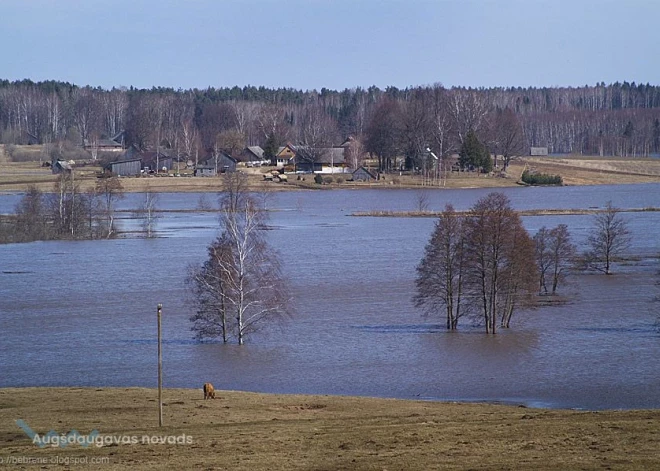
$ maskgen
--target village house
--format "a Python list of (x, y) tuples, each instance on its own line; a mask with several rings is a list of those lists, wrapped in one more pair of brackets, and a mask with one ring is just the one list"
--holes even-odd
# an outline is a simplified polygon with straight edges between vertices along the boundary
[(315, 148), (311, 148), (306, 146), (290, 146), (295, 153), (294, 162), (296, 172), (331, 173), (343, 173), (345, 166), (345, 148), (341, 147)]
[(83, 142), (83, 148), (88, 151), (93, 152), (122, 152), (124, 149), (124, 131), (123, 131), (110, 138), (92, 139), (85, 139)]
[(278, 151), (275, 157), (275, 161), (270, 163), (278, 167), (282, 167), (288, 165), (293, 164), (296, 152), (291, 144), (287, 144), (286, 146), (280, 147), (279, 146)]

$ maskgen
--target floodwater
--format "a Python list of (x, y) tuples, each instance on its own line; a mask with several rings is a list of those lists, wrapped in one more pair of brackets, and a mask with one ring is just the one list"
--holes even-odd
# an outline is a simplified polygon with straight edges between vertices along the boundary
[[(208, 380), (218, 388), (267, 392), (355, 395), (442, 400), (489, 401), (559, 408), (660, 408), (660, 336), (654, 328), (659, 304), (651, 304), (658, 265), (660, 212), (624, 213), (633, 234), (632, 261), (616, 267), (616, 276), (576, 275), (563, 292), (571, 298), (570, 304), (517, 313), (510, 329), (489, 337), (466, 321), (455, 334), (444, 331), (442, 319), (424, 318), (412, 305), (415, 271), (433, 227), (433, 219), (349, 217), (351, 211), (416, 209), (416, 190), (378, 190), (296, 191), (273, 195), (265, 203), (271, 211), (269, 242), (280, 254), (293, 291), (295, 316), (283, 325), (268, 325), (243, 346), (194, 342), (190, 326), (185, 281), (187, 266), (203, 262), (206, 247), (218, 233), (217, 214), (201, 212), (164, 213), (159, 223), (160, 238), (147, 240), (132, 237), (106, 241), (54, 241), (0, 246), (0, 386), (156, 386), (156, 304), (163, 303), (164, 387), (199, 387)], [(503, 190), (517, 209), (603, 207), (608, 200), (625, 209), (659, 205), (660, 184), (644, 185), (547, 188), (512, 188)], [(525, 217), (524, 223), (532, 235), (540, 227), (567, 223), (576, 243), (582, 244), (592, 220), (590, 216)], [(490, 190), (429, 190), (429, 209), (436, 210), (450, 202), (458, 209), (467, 209)], [(201, 194), (161, 194), (160, 206), (169, 209), (196, 209)], [(11, 212), (18, 195), (1, 195), (0, 212)], [(120, 203), (126, 209), (137, 206), (140, 195), (130, 195)], [(130, 229), (134, 221), (123, 220), (124, 227)]]

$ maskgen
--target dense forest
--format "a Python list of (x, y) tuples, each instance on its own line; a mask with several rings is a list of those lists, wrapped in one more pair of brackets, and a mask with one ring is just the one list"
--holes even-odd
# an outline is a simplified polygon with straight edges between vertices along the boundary
[(404, 155), (414, 162), (428, 147), (437, 155), (445, 156), (457, 152), (471, 130), (491, 151), (503, 155), (528, 153), (530, 147), (548, 147), (551, 153), (570, 153), (590, 155), (645, 156), (660, 153), (660, 86), (630, 83), (598, 84), (594, 86), (543, 88), (447, 88), (437, 85), (401, 89), (369, 87), (337, 91), (325, 89), (308, 91), (247, 86), (243, 87), (176, 90), (169, 88), (138, 89), (132, 88), (101, 89), (54, 81), (37, 82), (0, 80), (0, 144), (54, 143), (65, 140), (79, 144), (114, 136), (124, 130), (124, 144), (146, 149), (158, 143), (176, 151), (178, 156), (191, 156), (196, 152), (220, 148), (234, 152), (248, 145), (260, 145), (267, 150), (289, 142), (315, 147), (339, 144), (349, 135), (361, 144), (358, 153), (369, 152), (379, 157), (385, 167), (392, 157)]

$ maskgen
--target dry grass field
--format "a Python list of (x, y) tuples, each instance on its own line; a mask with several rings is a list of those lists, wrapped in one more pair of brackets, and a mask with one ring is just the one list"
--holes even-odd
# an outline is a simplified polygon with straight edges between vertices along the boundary
[[(589, 412), (536, 409), (498, 405), (448, 403), (351, 397), (279, 395), (218, 391), (215, 400), (203, 401), (201, 388), (197, 390), (169, 389), (164, 390), (164, 428), (158, 428), (157, 391), (152, 389), (72, 388), (0, 389), (0, 458), (9, 469), (52, 469), (60, 467), (53, 463), (69, 460), (68, 469), (130, 469), (335, 470), (558, 469), (660, 469), (660, 411), (611, 411)], [(16, 423), (20, 418), (36, 433), (42, 435), (53, 429), (59, 434), (67, 434), (75, 429), (83, 436), (97, 430), (105, 446), (71, 444), (63, 448), (35, 445)], [(121, 439), (136, 443), (122, 444)]]

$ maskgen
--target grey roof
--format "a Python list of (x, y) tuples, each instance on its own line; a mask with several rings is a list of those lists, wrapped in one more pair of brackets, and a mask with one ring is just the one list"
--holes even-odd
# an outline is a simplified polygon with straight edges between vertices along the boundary
[[(235, 158), (228, 154), (224, 152), (220, 152), (218, 155), (218, 163), (222, 163), (223, 159), (229, 160), (235, 163), (238, 161)], [(215, 158), (214, 156), (210, 156), (206, 158), (201, 160), (200, 159), (200, 164), (208, 166), (213, 166), (214, 169), (215, 167)]]
[(72, 168), (71, 164), (67, 161), (58, 159), (55, 163), (59, 168), (63, 170), (70, 171), (72, 170)]
[(548, 155), (548, 147), (531, 147), (530, 151), (530, 155), (535, 156), (543, 156)]
[(122, 144), (112, 139), (99, 139), (95, 142), (90, 142), (87, 138), (84, 141), (84, 147), (92, 147), (95, 145), (101, 148), (103, 147), (108, 148), (108, 147), (113, 148), (121, 148)]
[(110, 162), (104, 166), (106, 167), (104, 168), (110, 168), (115, 165), (127, 163), (132, 162), (140, 162), (143, 160), (139, 158), (134, 158), (136, 159), (121, 159)]
[(373, 173), (363, 166), (361, 166), (354, 171), (353, 174), (355, 174), (359, 172), (368, 174), (371, 178), (375, 179), (377, 178)]
[(264, 150), (259, 146), (249, 146), (245, 148), (255, 156), (259, 159), (262, 160), (264, 159)]
[(303, 161), (311, 162), (312, 160), (316, 163), (329, 164), (340, 164), (345, 162), (344, 154), (344, 148), (340, 147), (333, 147), (312, 149), (306, 146), (291, 146), (296, 153), (296, 159), (299, 159)]

